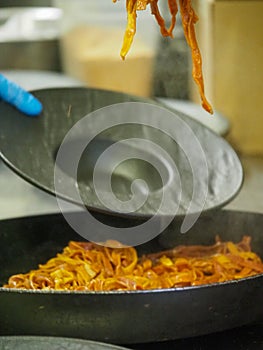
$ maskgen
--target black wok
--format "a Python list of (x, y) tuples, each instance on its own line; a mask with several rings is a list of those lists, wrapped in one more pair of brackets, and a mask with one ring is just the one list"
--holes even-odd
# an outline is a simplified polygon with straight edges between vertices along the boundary
[[(242, 167), (236, 153), (226, 141), (189, 117), (175, 110), (169, 110), (155, 101), (112, 91), (87, 88), (60, 88), (33, 91), (45, 107), (42, 114), (37, 118), (27, 118), (18, 111), (0, 100), (0, 145), (0, 156), (15, 172), (34, 185), (46, 191), (76, 204), (83, 204), (92, 210), (122, 214), (128, 214), (111, 206), (105, 205), (99, 198), (95, 189), (94, 170), (100, 156), (113, 145), (123, 140), (137, 139), (151, 142), (151, 147), (139, 142), (122, 145), (122, 151), (128, 158), (115, 168), (114, 163), (119, 164), (119, 157), (108, 156), (108, 161), (101, 167), (98, 177), (111, 174), (112, 189), (116, 197), (125, 201), (130, 199), (132, 181), (139, 179), (144, 180), (149, 187), (149, 195), (144, 205), (131, 207), (129, 215), (134, 216), (150, 217), (159, 211), (159, 215), (170, 216), (197, 213), (202, 207), (204, 211), (220, 207), (231, 201), (241, 188), (243, 177)], [(78, 165), (72, 169), (72, 161), (78, 158), (76, 151), (81, 149), (83, 145), (86, 146)], [(160, 205), (165, 188), (170, 187), (170, 194), (164, 206)], [(78, 167), (78, 188), (81, 198), (77, 198), (75, 191), (76, 183), (73, 173)], [(107, 110), (102, 107), (121, 105), (113, 114)], [(145, 189), (137, 186), (137, 193), (145, 194)], [(87, 119), (86, 116), (95, 111), (99, 114)], [(175, 167), (178, 171), (180, 179), (176, 176)], [(127, 102), (132, 108), (125, 108)], [(196, 205), (189, 205), (192, 200)], [(154, 149), (152, 143), (159, 147)], [(170, 159), (163, 155), (167, 153)]]
[[(0, 335), (42, 335), (83, 338), (108, 342), (125, 344), (162, 341), (190, 337), (229, 329), (260, 320), (263, 316), (262, 302), (263, 284), (263, 275), (226, 283), (170, 290), (96, 293), (21, 291), (0, 288)], [(5, 283), (11, 274), (28, 271), (55, 254), (72, 239), (79, 240), (79, 236), (71, 230), (60, 214), (0, 221), (0, 283)], [(195, 225), (188, 233), (183, 235), (179, 233), (178, 219), (172, 223), (164, 233), (153, 241), (138, 247), (140, 252), (157, 251), (176, 244), (212, 244), (217, 233), (225, 240), (239, 241), (243, 235), (252, 235), (252, 249), (263, 257), (263, 215), (259, 214), (225, 211), (216, 211), (201, 217)], [(116, 225), (124, 225), (123, 219), (107, 217), (108, 222), (112, 219)]]

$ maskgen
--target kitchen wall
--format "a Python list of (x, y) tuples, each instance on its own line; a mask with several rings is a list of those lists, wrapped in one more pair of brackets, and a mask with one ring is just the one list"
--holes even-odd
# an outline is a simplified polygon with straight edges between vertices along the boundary
[[(228, 117), (232, 125), (228, 138), (232, 145), (242, 154), (263, 155), (263, 120), (262, 116), (263, 104), (262, 92), (263, 88), (263, 0), (194, 0), (200, 19), (197, 29), (198, 38), (203, 55), (203, 61), (206, 91), (208, 96), (215, 108)], [(192, 85), (192, 98), (197, 101), (196, 91)]]

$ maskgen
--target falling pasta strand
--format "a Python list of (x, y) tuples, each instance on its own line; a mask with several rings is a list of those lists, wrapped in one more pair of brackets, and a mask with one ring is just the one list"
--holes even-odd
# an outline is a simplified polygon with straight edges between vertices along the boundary
[(196, 38), (194, 26), (198, 20), (198, 17), (195, 12), (191, 5), (190, 1), (183, 0), (179, 0), (180, 5), (180, 9), (182, 21), (183, 26), (186, 39), (188, 44), (191, 49), (192, 53), (193, 66), (192, 75), (199, 89), (199, 91), (202, 101), (202, 107), (210, 113), (213, 114), (213, 110), (211, 106), (207, 100), (204, 93), (204, 85), (202, 69), (202, 60), (201, 55)]
[[(178, 10), (177, 0), (167, 0), (169, 9), (171, 16), (171, 22), (169, 28), (166, 27), (166, 23), (159, 10), (158, 4), (158, 0), (126, 0), (127, 20), (127, 26), (125, 31), (123, 43), (120, 55), (124, 60), (132, 44), (136, 31), (137, 11), (146, 10), (147, 5), (150, 5), (151, 11), (159, 26), (161, 34), (165, 37), (173, 37), (173, 32), (176, 22), (176, 17)], [(202, 60), (201, 55), (196, 38), (195, 29), (195, 25), (198, 20), (198, 18), (192, 6), (191, 0), (178, 0), (180, 6), (180, 10), (184, 32), (186, 40), (191, 50), (193, 66), (192, 73), (193, 78), (198, 87), (202, 103), (203, 108), (211, 114), (213, 114), (213, 110), (212, 107), (205, 96), (203, 75), (202, 70)], [(111, 1), (115, 2), (118, 0), (113, 0)]]
[(64, 248), (63, 252), (52, 258), (44, 264), (39, 265), (39, 268), (24, 274), (17, 274), (10, 277), (8, 283), (3, 287), (10, 288), (41, 290), (99, 291), (122, 290), (138, 290), (185, 287), (234, 280), (263, 273), (263, 264), (259, 256), (250, 250), (250, 237), (246, 236), (237, 245), (232, 242), (222, 242), (218, 237), (215, 244), (211, 246), (196, 245), (192, 246), (179, 246), (173, 249), (138, 257), (136, 250), (132, 247), (120, 248), (110, 248), (88, 242), (77, 242), (71, 241), (68, 246)]
[(168, 0), (168, 4), (171, 16), (171, 22), (170, 26), (168, 30), (170, 36), (173, 36), (173, 32), (176, 22), (176, 16), (178, 11), (178, 7), (176, 1), (174, 0)]
[(127, 27), (125, 33), (125, 37), (121, 51), (120, 55), (124, 60), (132, 44), (134, 37), (136, 33), (136, 27), (137, 7), (137, 0), (128, 0), (126, 1), (127, 19)]

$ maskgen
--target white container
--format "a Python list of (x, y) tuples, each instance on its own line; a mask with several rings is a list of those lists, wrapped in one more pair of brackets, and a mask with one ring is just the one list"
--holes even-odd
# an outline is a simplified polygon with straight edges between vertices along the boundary
[(9, 7), (0, 9), (0, 69), (23, 69), (50, 70), (59, 71), (61, 68), (60, 64), (59, 45), (59, 24), (62, 13), (60, 9), (49, 7)]
[(125, 1), (121, 0), (114, 3), (110, 0), (77, 0), (71, 1), (59, 0), (55, 0), (54, 4), (63, 10), (64, 14), (61, 26), (61, 48), (63, 68), (66, 73), (86, 83), (88, 86), (113, 90), (144, 96), (150, 96), (152, 88), (153, 68), (156, 49), (156, 43), (159, 36), (158, 29), (155, 20), (148, 10), (139, 12), (137, 18), (137, 32), (130, 51), (124, 62), (120, 56), (120, 50), (122, 45), (127, 19)]

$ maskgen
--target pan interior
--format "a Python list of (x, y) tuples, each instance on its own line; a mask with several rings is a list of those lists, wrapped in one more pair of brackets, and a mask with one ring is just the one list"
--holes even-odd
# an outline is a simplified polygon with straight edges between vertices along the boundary
[[(48, 215), (7, 220), (0, 222), (0, 254), (0, 285), (6, 283), (9, 276), (19, 273), (25, 273), (52, 258), (66, 246), (70, 240), (77, 241), (83, 240), (66, 222), (61, 214)], [(182, 219), (177, 218), (166, 228), (162, 234), (149, 242), (136, 247), (139, 255), (170, 249), (179, 245), (213, 245), (217, 234), (224, 241), (228, 241), (239, 242), (245, 234), (251, 236), (251, 249), (263, 259), (263, 237), (262, 233), (263, 219), (263, 215), (261, 214), (221, 210), (215, 210), (200, 217), (195, 225), (185, 234), (181, 234), (180, 230)], [(94, 213), (97, 219), (108, 225), (120, 227), (125, 227), (129, 225), (139, 224), (143, 221), (119, 217), (114, 217), (109, 215)], [(77, 213), (72, 214), (78, 215), (80, 221), (83, 214)]]
[[(163, 158), (150, 151), (140, 150), (140, 154), (141, 158), (154, 159), (155, 164), (158, 163), (158, 168), (162, 167), (165, 174), (162, 179), (158, 171), (150, 162), (140, 159), (135, 156), (120, 162), (115, 162), (114, 156), (108, 157), (107, 162), (102, 162), (102, 166), (98, 171), (97, 176), (104, 178), (109, 178), (112, 191), (117, 198), (124, 201), (129, 200), (132, 195), (132, 185), (135, 184), (137, 190), (143, 193), (152, 193), (157, 192), (163, 188), (171, 180), (172, 174)], [(94, 184), (93, 179), (95, 166), (100, 156), (110, 147), (115, 144), (115, 140), (104, 138), (100, 136), (93, 139), (85, 149), (81, 157), (78, 166), (77, 179), (79, 186), (83, 189), (80, 194), (94, 192)], [(73, 178), (74, 176), (71, 169), (67, 163), (58, 161), (57, 164), (65, 174)], [(121, 152), (124, 154), (132, 154), (134, 149), (134, 145), (121, 145)], [(68, 150), (75, 149), (84, 141), (77, 139), (70, 142), (68, 146)], [(139, 179), (143, 181), (136, 182)], [(82, 196), (84, 200), (86, 196)], [(164, 184), (163, 179), (166, 180)], [(112, 173), (111, 169), (114, 169)]]

